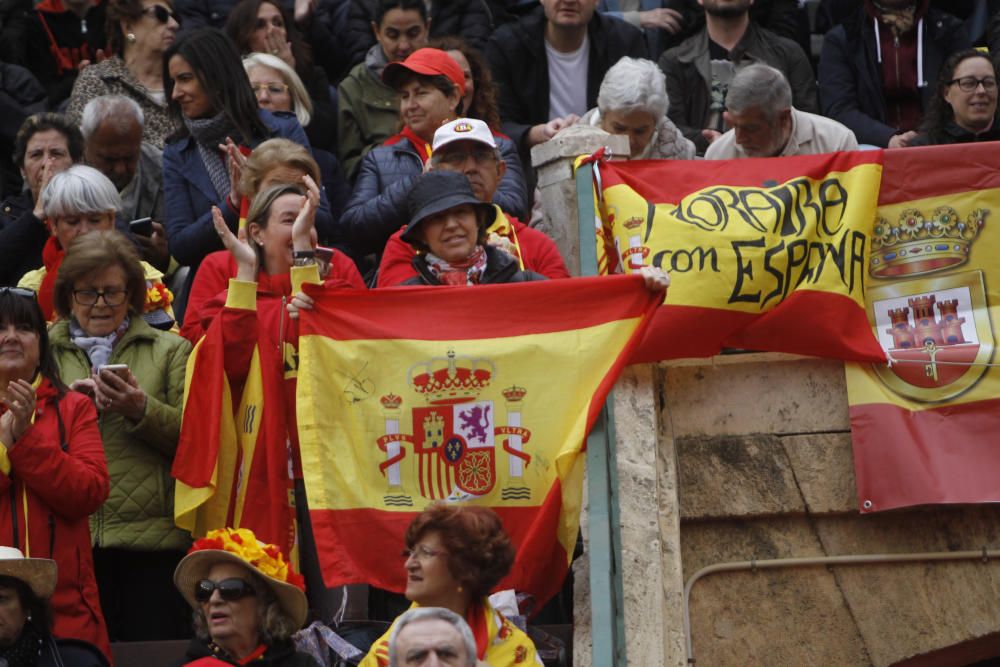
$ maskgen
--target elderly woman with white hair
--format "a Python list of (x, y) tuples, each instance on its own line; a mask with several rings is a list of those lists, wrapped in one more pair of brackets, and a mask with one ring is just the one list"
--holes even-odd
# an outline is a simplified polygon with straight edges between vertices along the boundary
[(663, 72), (653, 61), (625, 56), (608, 70), (600, 86), (596, 107), (587, 112), (578, 122), (600, 128), (612, 134), (628, 136), (630, 144), (630, 159), (693, 159), (696, 152), (694, 144), (688, 140), (667, 116), (669, 104)]
[[(43, 248), (43, 267), (24, 274), (17, 287), (35, 290), (38, 295), (38, 301), (47, 320), (54, 320), (54, 288), (59, 267), (71, 242), (79, 236), (93, 231), (114, 229), (121, 209), (121, 199), (113, 183), (97, 169), (83, 165), (76, 165), (54, 175), (41, 193), (44, 216), (52, 234)], [(170, 304), (173, 296), (162, 283), (162, 273), (147, 263), (142, 261), (147, 290), (142, 316), (148, 324), (160, 329), (170, 329), (175, 322)]]

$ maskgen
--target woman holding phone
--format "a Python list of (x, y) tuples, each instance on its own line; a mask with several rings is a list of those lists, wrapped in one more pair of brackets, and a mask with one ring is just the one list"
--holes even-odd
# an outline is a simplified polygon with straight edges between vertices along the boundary
[[(135, 247), (119, 231), (96, 231), (73, 240), (61, 264), (54, 288), (54, 306), (60, 318), (49, 334), (60, 379), (74, 389), (91, 396), (100, 415), (99, 424), (112, 485), (107, 502), (91, 516), (94, 562), (101, 603), (112, 642), (175, 639), (187, 636), (188, 620), (184, 602), (171, 585), (171, 574), (190, 544), (189, 534), (176, 528), (173, 521), (173, 482), (169, 471), (178, 441), (186, 362), (192, 346), (184, 338), (152, 328), (140, 317), (148, 288)], [(136, 552), (142, 552), (143, 568), (135, 568)]]

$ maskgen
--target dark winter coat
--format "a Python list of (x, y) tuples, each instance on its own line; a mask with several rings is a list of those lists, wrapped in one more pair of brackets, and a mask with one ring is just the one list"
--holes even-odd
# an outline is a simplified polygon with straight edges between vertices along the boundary
[[(531, 127), (549, 121), (549, 78), (544, 33), (547, 21), (541, 7), (517, 22), (505, 25), (495, 31), (487, 46), (486, 54), (498, 91), (499, 108), (503, 132), (511, 138), (522, 152), (522, 161), (530, 166), (530, 156), (525, 139)], [(595, 107), (600, 85), (607, 70), (623, 56), (646, 58), (646, 48), (641, 31), (623, 21), (596, 12), (587, 27), (590, 47), (587, 81), (587, 109)]]
[[(293, 644), (289, 642), (282, 642), (268, 647), (264, 654), (251, 663), (256, 667), (320, 667), (310, 654), (296, 652)], [(191, 641), (186, 651), (185, 656), (180, 664), (184, 665), (202, 658), (211, 657), (238, 667), (243, 666), (217, 647), (217, 646), (195, 637)]]
[(42, 266), (42, 250), (49, 237), (49, 233), (43, 221), (33, 215), (34, 204), (30, 190), (26, 190), (6, 198), (0, 205), (0, 286), (16, 286), (21, 277), (29, 271)]
[[(833, 28), (825, 37), (818, 70), (820, 100), (823, 114), (845, 125), (854, 132), (859, 143), (885, 147), (898, 129), (887, 124), (888, 114), (876, 49), (874, 21), (863, 6), (849, 19)], [(925, 111), (932, 95), (941, 65), (951, 52), (971, 47), (972, 42), (962, 24), (957, 18), (932, 8), (926, 12), (923, 24), (923, 79), (928, 84), (921, 88), (922, 103)]]
[[(409, 140), (397, 135), (371, 151), (362, 160), (352, 196), (341, 219), (350, 245), (357, 257), (374, 253), (380, 256), (389, 237), (408, 222), (406, 199), (412, 184), (423, 171), (423, 163)], [(505, 137), (497, 136), (496, 140), (507, 168), (494, 196), (493, 202), (515, 217), (523, 217), (528, 205), (522, 167), (514, 143)]]

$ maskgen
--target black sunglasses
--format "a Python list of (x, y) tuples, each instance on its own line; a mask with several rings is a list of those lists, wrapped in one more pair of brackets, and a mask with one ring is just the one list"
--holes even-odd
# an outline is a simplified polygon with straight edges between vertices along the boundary
[(255, 596), (255, 590), (247, 581), (239, 578), (230, 578), (217, 582), (205, 579), (197, 583), (194, 593), (195, 600), (201, 603), (209, 602), (215, 590), (219, 591), (221, 598), (225, 601), (236, 601), (248, 596)]
[(176, 23), (181, 24), (181, 17), (172, 11), (161, 5), (155, 5), (143, 9), (142, 14), (152, 14), (157, 21), (162, 24), (166, 24), (172, 18)]
[(37, 294), (35, 290), (25, 288), (4, 286), (0, 288), (0, 295), (10, 293), (22, 297), (33, 299), (37, 299)]

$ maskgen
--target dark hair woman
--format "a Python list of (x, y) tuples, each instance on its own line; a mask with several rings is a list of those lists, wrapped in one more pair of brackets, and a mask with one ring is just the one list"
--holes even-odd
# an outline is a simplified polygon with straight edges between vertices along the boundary
[(500, 132), (500, 120), (497, 102), (497, 89), (492, 79), (492, 75), (481, 52), (470, 46), (460, 37), (450, 35), (432, 40), (430, 46), (444, 51), (453, 58), (462, 70), (465, 78), (465, 93), (463, 97), (464, 116), (484, 121), (494, 133)]
[[(403, 128), (401, 132), (367, 154), (362, 161), (354, 191), (341, 218), (357, 255), (381, 254), (389, 236), (407, 223), (406, 194), (423, 171), (430, 154), (435, 132), (443, 124), (462, 115), (465, 77), (456, 61), (442, 50), (427, 48), (415, 52), (403, 62), (390, 64), (384, 69), (383, 80), (401, 93), (400, 111)], [(527, 204), (523, 173), (516, 146), (507, 137), (495, 136), (507, 168), (494, 196), (494, 202), (514, 217), (523, 217)]]
[[(203, 28), (185, 35), (164, 54), (164, 80), (170, 111), (180, 128), (165, 148), (163, 173), (167, 232), (172, 256), (193, 270), (183, 295), (184, 299), (197, 267), (208, 253), (223, 249), (213, 226), (211, 210), (213, 205), (221, 209), (229, 229), (236, 229), (240, 214), (239, 167), (244, 155), (263, 141), (274, 136), (287, 138), (309, 147), (308, 139), (293, 114), (260, 110), (236, 49), (220, 30)], [(324, 236), (332, 230), (320, 228), (320, 235)], [(325, 223), (332, 226), (332, 220), (328, 218)]]
[(76, 123), (81, 123), (84, 108), (91, 99), (106, 95), (123, 95), (135, 101), (143, 112), (143, 140), (161, 149), (167, 136), (175, 129), (169, 116), (165, 97), (162, 61), (164, 52), (174, 43), (179, 26), (179, 19), (170, 0), (109, 0), (107, 4), (107, 33), (111, 56), (101, 62), (90, 65), (81, 72), (75, 81), (66, 114)]
[(309, 45), (299, 31), (288, 12), (273, 0), (241, 0), (230, 13), (225, 24), (225, 32), (243, 55), (254, 53), (270, 54), (277, 57), (294, 69), (305, 86), (312, 104), (312, 121), (305, 130), (312, 147), (336, 152), (336, 115), (330, 95), (330, 84), (323, 69), (314, 63)]
[(85, 395), (68, 391), (58, 378), (52, 358), (45, 319), (31, 290), (0, 287), (0, 450), (0, 480), (14, 502), (0, 504), (0, 531), (6, 544), (22, 550), (27, 556), (52, 558), (58, 565), (58, 575), (51, 601), (56, 636), (86, 640), (110, 656), (110, 648), (93, 572), (89, 518), (108, 497), (109, 479), (95, 408)]
[[(515, 551), (497, 515), (490, 509), (476, 506), (436, 503), (428, 507), (412, 521), (405, 534), (404, 567), (408, 575), (405, 594), (415, 607), (440, 607), (448, 609), (466, 619), (476, 640), (477, 658), (497, 667), (512, 667), (516, 664), (541, 664), (532, 641), (489, 603), (487, 596), (510, 570), (514, 562)], [(360, 667), (388, 667), (388, 642), (392, 627), (371, 648)]]
[(998, 79), (996, 67), (988, 55), (976, 49), (969, 49), (954, 53), (946, 59), (940, 70), (936, 93), (931, 99), (921, 127), (921, 134), (911, 142), (911, 146), (993, 141), (1000, 139), (1000, 125), (997, 121)]
[(43, 112), (28, 117), (17, 132), (14, 142), (14, 162), (20, 171), (26, 186), (24, 190), (3, 200), (0, 204), (0, 285), (15, 285), (25, 273), (43, 265), (42, 251), (49, 236), (40, 194), (52, 176), (81, 160), (84, 148), (84, 140), (78, 127), (62, 114)]

